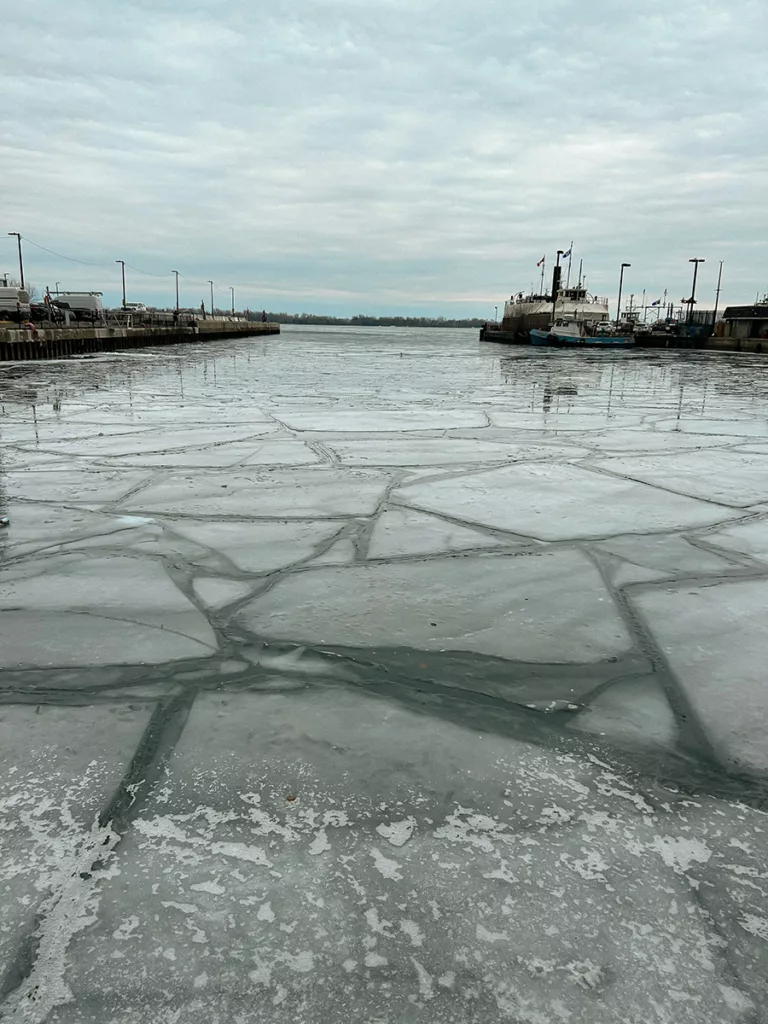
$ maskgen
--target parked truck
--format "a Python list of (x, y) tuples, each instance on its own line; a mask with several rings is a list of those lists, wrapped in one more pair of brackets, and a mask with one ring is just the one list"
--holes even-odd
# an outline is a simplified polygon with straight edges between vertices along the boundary
[(11, 321), (17, 323), (29, 319), (30, 315), (30, 297), (28, 291), (17, 286), (0, 284), (0, 321)]

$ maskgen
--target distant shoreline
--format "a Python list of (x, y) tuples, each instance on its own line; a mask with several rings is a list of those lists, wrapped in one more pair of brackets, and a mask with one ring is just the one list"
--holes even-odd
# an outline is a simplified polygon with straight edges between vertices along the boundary
[[(379, 317), (360, 315), (348, 318), (305, 314), (294, 314), (267, 312), (266, 317), (268, 322), (284, 324), (295, 324), (313, 326), (353, 326), (461, 328), (473, 329), (481, 327), (487, 321), (479, 318), (461, 319), (437, 317)], [(261, 320), (262, 313), (250, 312), (248, 318), (252, 320)]]

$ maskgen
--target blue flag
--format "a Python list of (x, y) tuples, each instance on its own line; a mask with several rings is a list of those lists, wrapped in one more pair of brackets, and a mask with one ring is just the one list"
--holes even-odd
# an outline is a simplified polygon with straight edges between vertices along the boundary
[(563, 259), (567, 258), (571, 256), (571, 251), (570, 247), (568, 251), (563, 253), (562, 256)]

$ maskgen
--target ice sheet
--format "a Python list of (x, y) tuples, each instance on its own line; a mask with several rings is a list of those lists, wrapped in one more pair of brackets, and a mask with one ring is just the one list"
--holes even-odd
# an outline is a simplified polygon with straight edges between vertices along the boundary
[(658, 681), (650, 676), (616, 682), (602, 691), (568, 724), (569, 728), (609, 738), (613, 741), (622, 741), (642, 745), (672, 746), (677, 739), (678, 731), (676, 720), (665, 695)]
[(66, 979), (76, 1001), (55, 1011), (54, 1024), (79, 1024), (84, 1006), (91, 1018), (146, 1024), (180, 1018), (193, 1024), (267, 1019), (274, 1024), (321, 1020), (414, 1021), (555, 1022), (584, 1019), (594, 1024), (656, 1020), (663, 1024), (747, 1024), (768, 992), (758, 940), (760, 897), (743, 883), (766, 869), (765, 815), (721, 800), (689, 800), (660, 786), (648, 792), (606, 760), (545, 750), (431, 719), (355, 694), (309, 693), (300, 704), (285, 694), (212, 696), (199, 699), (162, 784), (115, 855), (112, 876), (100, 882), (99, 918), (90, 929), (73, 937)]
[(158, 562), (125, 557), (101, 558), (72, 554), (57, 556), (0, 572), (0, 664), (5, 667), (161, 662), (183, 658), (211, 656), (218, 646), (208, 621), (189, 603)]
[(449, 515), (455, 518), (545, 540), (572, 538), (604, 537), (636, 530), (648, 532), (714, 524), (738, 516), (737, 512), (644, 485), (561, 464), (520, 464), (448, 480), (429, 481), (405, 486), (394, 494), (397, 499), (419, 508)]
[(732, 525), (725, 529), (705, 534), (703, 538), (707, 542), (715, 546), (731, 551), (741, 553), (768, 562), (768, 519), (757, 519), (745, 523)]
[(370, 541), (368, 554), (370, 558), (386, 558), (437, 553), (498, 546), (504, 543), (502, 539), (446, 521), (435, 516), (425, 514), (405, 508), (393, 508), (383, 511), (376, 521)]
[(734, 506), (748, 506), (766, 500), (768, 496), (768, 469), (762, 456), (710, 449), (706, 451), (679, 453), (671, 455), (607, 459), (599, 462), (597, 466), (617, 475), (625, 476), (687, 495)]
[(203, 472), (185, 475), (173, 473), (131, 497), (125, 504), (126, 509), (197, 515), (288, 517), (293, 518), (324, 518), (354, 515), (369, 515), (374, 512), (385, 491), (388, 481), (382, 476), (361, 470), (335, 470), (318, 468), (318, 470), (272, 471), (261, 469), (231, 472), (224, 475), (211, 472)]
[(768, 688), (765, 681), (768, 644), (768, 580), (760, 579), (698, 586), (669, 587), (634, 595), (632, 601), (644, 615), (706, 730), (731, 767), (765, 771), (768, 767)]
[(211, 548), (222, 554), (242, 571), (264, 573), (305, 560), (311, 557), (320, 544), (329, 542), (340, 527), (334, 523), (285, 521), (254, 521), (206, 522), (190, 520), (180, 520), (173, 524), (176, 532), (198, 544)]
[(331, 439), (326, 444), (345, 464), (362, 466), (373, 465), (423, 466), (461, 464), (473, 465), (483, 463), (584, 456), (589, 453), (587, 449), (570, 446), (556, 446), (505, 444), (454, 438), (406, 438), (394, 440), (352, 440), (343, 442)]
[(149, 720), (152, 708), (110, 704), (92, 707), (55, 707), (31, 704), (0, 707), (0, 891), (2, 902), (0, 917), (0, 984), (13, 982), (16, 973), (13, 968), (20, 946), (35, 929), (38, 916), (77, 864), (79, 853), (101, 808), (105, 806), (118, 784)]
[(320, 644), (469, 651), (526, 661), (595, 661), (626, 651), (631, 644), (621, 619), (593, 564), (578, 552), (561, 550), (530, 554), (435, 559), (428, 561), (321, 569), (286, 577), (240, 612), (240, 622), (263, 636)]
[(274, 412), (275, 417), (290, 428), (301, 431), (326, 431), (377, 432), (430, 430), (463, 427), (482, 427), (488, 425), (488, 420), (482, 411), (473, 409), (447, 409), (435, 408), (426, 402), (422, 407), (411, 406), (403, 408), (319, 409), (302, 412), (294, 409), (278, 407)]

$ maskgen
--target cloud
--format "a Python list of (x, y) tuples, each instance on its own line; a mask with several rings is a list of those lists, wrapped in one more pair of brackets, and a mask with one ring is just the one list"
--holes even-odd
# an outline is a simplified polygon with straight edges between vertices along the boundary
[(14, 243), (3, 232), (15, 229), (46, 247), (104, 267), (66, 263), (28, 245), (28, 275), (38, 283), (103, 289), (113, 302), (118, 296), (117, 258), (166, 277), (128, 276), (132, 296), (172, 301), (172, 267), (200, 285), (184, 285), (183, 301), (198, 303), (209, 279), (237, 289), (239, 303), (281, 308), (486, 314), (492, 305), (535, 280), (537, 259), (573, 241), (595, 292), (615, 293), (618, 263), (632, 262), (630, 289), (681, 297), (690, 291), (689, 257), (707, 257), (700, 275), (702, 304), (712, 298), (718, 261), (725, 260), (725, 296), (746, 301), (768, 286), (768, 217), (764, 201), (768, 169), (762, 129), (768, 109), (761, 43), (768, 29), (768, 12), (762, 0), (738, 0), (727, 8), (702, 0), (593, 1), (541, 0), (535, 6), (515, 0), (378, 0), (279, 0), (268, 7), (245, 2), (132, 2), (108, 9), (92, 0), (40, 0), (31, 8), (7, 12), (0, 82), (0, 170), (6, 215), (0, 236), (0, 271), (13, 269)]

